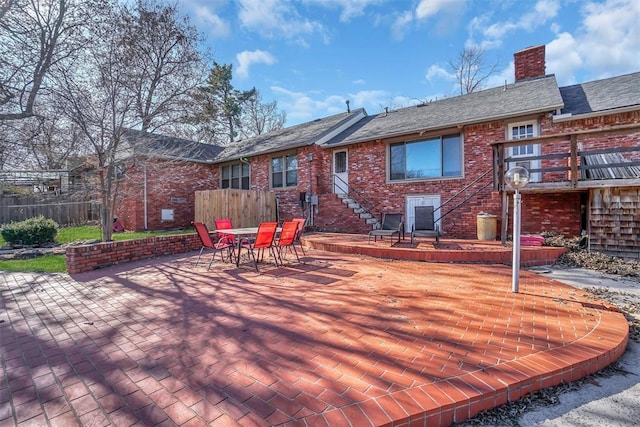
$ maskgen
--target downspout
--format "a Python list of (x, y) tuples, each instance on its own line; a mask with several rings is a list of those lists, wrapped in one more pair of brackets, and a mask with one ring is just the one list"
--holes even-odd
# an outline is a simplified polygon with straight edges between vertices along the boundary
[(146, 162), (143, 166), (144, 173), (143, 190), (143, 195), (144, 217), (144, 229), (147, 230), (148, 228), (148, 220), (147, 215), (148, 217), (147, 202), (147, 171)]

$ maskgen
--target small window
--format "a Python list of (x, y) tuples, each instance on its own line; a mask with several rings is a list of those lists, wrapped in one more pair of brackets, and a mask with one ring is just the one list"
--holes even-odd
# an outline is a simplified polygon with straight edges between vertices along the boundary
[[(525, 158), (540, 155), (540, 144), (525, 144), (508, 148), (508, 156), (514, 160), (508, 164), (508, 168), (519, 166), (525, 167), (529, 171), (542, 168), (540, 159), (527, 159)], [(538, 137), (538, 127), (535, 121), (528, 122), (514, 123), (509, 125), (509, 140), (515, 140)], [(530, 182), (541, 182), (541, 172), (530, 172)]]
[(221, 188), (250, 189), (250, 169), (249, 164), (244, 162), (235, 164), (223, 166), (221, 168)]
[(280, 157), (276, 157), (272, 158), (271, 164), (272, 188), (278, 188), (293, 187), (297, 186), (298, 174), (297, 176), (298, 168), (297, 154), (293, 154)]
[(398, 143), (390, 145), (389, 158), (389, 180), (415, 180), (462, 176), (462, 147), (460, 134), (453, 134), (424, 140)]

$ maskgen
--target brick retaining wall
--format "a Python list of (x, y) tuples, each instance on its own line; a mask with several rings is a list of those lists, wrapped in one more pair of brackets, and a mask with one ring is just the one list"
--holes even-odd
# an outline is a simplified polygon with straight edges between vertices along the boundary
[(106, 242), (94, 244), (67, 247), (66, 256), (67, 270), (69, 274), (73, 274), (90, 271), (108, 266), (150, 258), (188, 252), (200, 249), (202, 245), (196, 233), (176, 235), (151, 237), (131, 240)]

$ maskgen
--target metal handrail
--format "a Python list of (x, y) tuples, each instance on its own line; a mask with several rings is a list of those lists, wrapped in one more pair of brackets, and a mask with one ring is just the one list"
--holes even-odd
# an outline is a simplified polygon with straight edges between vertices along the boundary
[(480, 188), (475, 192), (469, 196), (467, 197), (461, 202), (448, 211), (439, 218), (438, 221), (440, 221), (446, 216), (461, 206), (469, 200), (476, 196), (481, 191), (490, 186), (493, 185), (493, 182), (489, 182)]
[[(375, 204), (369, 200), (356, 189), (337, 175), (332, 174), (332, 184), (334, 189), (337, 181), (340, 185), (340, 187), (346, 190), (346, 195), (353, 199), (357, 203), (364, 207), (366, 211), (381, 219), (382, 220), (383, 211), (377, 208)], [(442, 209), (446, 205), (458, 197), (458, 196), (493, 172), (493, 168), (490, 168), (471, 182), (465, 186), (438, 207), (434, 209), (434, 213)], [(489, 186), (493, 185), (492, 180), (478, 189), (459, 203), (439, 217), (438, 222), (448, 215), (456, 210)], [(352, 196), (355, 192), (356, 197)]]
[[(489, 174), (493, 172), (493, 168), (490, 168), (484, 173), (478, 177), (455, 194), (439, 206), (438, 208), (434, 209), (434, 213), (439, 210), (445, 205), (457, 197), (466, 190), (473, 185), (485, 177)], [(453, 210), (461, 206), (457, 204), (455, 208), (447, 212), (447, 214), (443, 215), (440, 219), (448, 214)], [(481, 190), (487, 187), (486, 184), (485, 186), (471, 196), (474, 196)], [(468, 197), (465, 201), (469, 200)]]
[[(332, 174), (332, 184), (334, 189), (336, 184), (336, 179), (342, 184), (344, 184), (347, 195), (355, 200), (359, 204), (365, 208), (367, 212), (373, 214), (377, 212), (382, 219), (383, 212), (379, 209), (361, 193), (346, 182), (341, 178), (335, 174)], [(351, 197), (354, 192), (358, 197)], [(362, 201), (366, 202), (366, 205), (362, 203)]]

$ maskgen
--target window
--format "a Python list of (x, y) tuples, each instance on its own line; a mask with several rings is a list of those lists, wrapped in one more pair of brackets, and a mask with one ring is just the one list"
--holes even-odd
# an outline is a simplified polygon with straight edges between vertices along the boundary
[(389, 161), (389, 180), (410, 180), (462, 176), (462, 147), (460, 134), (455, 134), (418, 141), (390, 144)]
[[(541, 167), (541, 163), (539, 159), (535, 160), (517, 160), (519, 157), (523, 158), (540, 155), (540, 144), (525, 144), (527, 145), (514, 146), (509, 148), (508, 156), (516, 161), (509, 162), (508, 168), (519, 166), (524, 167), (530, 171)], [(514, 123), (509, 125), (509, 140), (515, 140), (538, 137), (538, 132), (537, 123), (534, 121), (528, 122)], [(541, 182), (541, 173), (534, 172), (530, 174), (530, 182)]]
[(298, 163), (296, 154), (293, 154), (284, 156), (272, 158), (271, 162), (272, 184), (272, 188), (280, 188), (297, 186), (297, 181)]
[(234, 164), (221, 167), (221, 188), (250, 189), (250, 170), (249, 163), (242, 163)]

